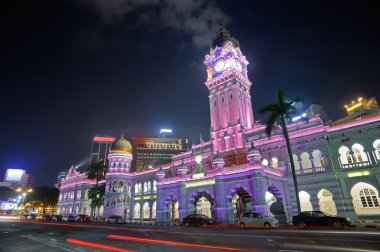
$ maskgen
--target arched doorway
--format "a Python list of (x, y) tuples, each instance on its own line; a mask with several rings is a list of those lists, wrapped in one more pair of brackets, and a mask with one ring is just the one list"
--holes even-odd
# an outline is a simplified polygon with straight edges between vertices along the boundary
[(281, 224), (286, 224), (287, 220), (283, 202), (283, 200), (281, 192), (275, 185), (270, 185), (272, 186), (269, 186), (266, 192), (265, 199), (266, 199), (267, 211), (268, 216), (272, 216), (276, 218), (279, 222)]
[(325, 189), (321, 189), (318, 193), (317, 195), (319, 204), (319, 207), (320, 211), (324, 212), (330, 215), (336, 216), (337, 215), (337, 211), (335, 202), (334, 202), (332, 193), (329, 191)]
[(150, 218), (150, 211), (149, 202), (145, 202), (143, 205), (143, 220), (149, 220)]
[(242, 188), (237, 188), (233, 194), (232, 199), (233, 222), (238, 222), (241, 213), (243, 212), (247, 212), (252, 211), (251, 197), (250, 196), (248, 192)]
[(127, 220), (130, 218), (130, 210), (128, 206), (126, 209), (125, 207), (124, 214), (124, 219)]
[(195, 197), (194, 205), (195, 209), (195, 213), (200, 214), (202, 214), (208, 216), (209, 218), (216, 219), (214, 208), (214, 200), (211, 195), (205, 192), (199, 192)]
[(196, 213), (198, 214), (202, 214), (208, 216), (209, 218), (213, 217), (211, 215), (211, 204), (209, 200), (205, 197), (203, 196), (197, 201), (196, 206)]
[(301, 211), (313, 211), (313, 209), (312, 205), (310, 201), (310, 196), (307, 192), (303, 191), (300, 191), (299, 194), (299, 198), (301, 207)]
[(140, 219), (140, 207), (141, 209), (140, 204), (141, 203), (137, 202), (134, 204), (133, 219), (138, 220)]
[(179, 218), (179, 212), (178, 207), (179, 209), (179, 204), (177, 200), (174, 198), (172, 198), (168, 203), (168, 220), (172, 222), (177, 222)]

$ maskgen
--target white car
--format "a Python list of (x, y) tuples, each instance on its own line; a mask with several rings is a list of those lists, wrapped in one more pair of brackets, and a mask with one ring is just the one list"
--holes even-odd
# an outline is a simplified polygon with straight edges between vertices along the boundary
[(239, 223), (241, 228), (252, 227), (261, 227), (268, 228), (277, 227), (279, 226), (278, 221), (278, 220), (272, 217), (266, 217), (261, 215), (261, 214), (253, 212), (243, 212), (242, 214), (241, 212)]

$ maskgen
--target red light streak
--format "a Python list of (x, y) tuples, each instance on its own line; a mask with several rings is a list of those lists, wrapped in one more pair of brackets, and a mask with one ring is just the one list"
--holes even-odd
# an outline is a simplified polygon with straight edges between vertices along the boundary
[(181, 242), (167, 241), (152, 239), (142, 238), (127, 236), (112, 235), (108, 235), (107, 238), (120, 240), (131, 241), (146, 243), (152, 243), (168, 245), (173, 245), (183, 247), (201, 248), (204, 249), (215, 249), (229, 251), (251, 252), (254, 252), (254, 250), (248, 250), (237, 248), (229, 247), (217, 246), (207, 245), (193, 244), (185, 243)]
[(84, 241), (71, 238), (67, 238), (66, 240), (69, 244), (70, 243), (83, 246), (95, 248), (109, 250), (109, 251), (126, 252), (136, 252), (134, 251), (112, 246), (102, 244), (98, 243)]

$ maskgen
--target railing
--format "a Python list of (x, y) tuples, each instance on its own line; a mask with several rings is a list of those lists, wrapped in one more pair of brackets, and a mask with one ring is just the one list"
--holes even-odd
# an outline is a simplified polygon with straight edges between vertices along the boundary
[(371, 163), (369, 161), (366, 161), (362, 162), (358, 162), (346, 164), (341, 164), (341, 168), (355, 168), (364, 167), (371, 166)]
[(313, 168), (302, 169), (302, 168), (298, 170), (296, 170), (296, 174), (299, 175), (306, 174), (317, 173), (324, 172), (326, 171), (325, 167), (311, 167)]

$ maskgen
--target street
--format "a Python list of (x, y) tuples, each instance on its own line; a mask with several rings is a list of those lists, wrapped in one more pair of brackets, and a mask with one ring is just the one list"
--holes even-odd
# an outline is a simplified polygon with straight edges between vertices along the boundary
[(38, 251), (42, 252), (49, 251), (119, 251), (123, 252), (134, 251), (244, 251), (380, 251), (380, 232), (375, 229), (351, 229), (347, 230), (321, 229), (307, 229), (283, 228), (266, 230), (260, 229), (217, 228), (219, 227), (208, 228), (173, 226), (127, 225), (86, 224), (78, 223), (61, 223), (34, 221), (5, 220), (0, 222), (0, 251)]

